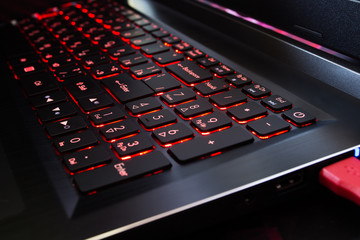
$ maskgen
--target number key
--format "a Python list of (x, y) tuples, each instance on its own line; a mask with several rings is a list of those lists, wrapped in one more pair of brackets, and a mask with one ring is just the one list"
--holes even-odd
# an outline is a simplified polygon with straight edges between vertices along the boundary
[(130, 157), (130, 156), (138, 153), (144, 152), (147, 150), (152, 150), (154, 147), (152, 142), (144, 135), (138, 135), (136, 136), (117, 141), (113, 143), (112, 144), (112, 148), (115, 150), (118, 155), (122, 160), (131, 158)]
[(168, 110), (166, 109), (155, 112), (147, 114), (140, 117), (139, 116), (139, 120), (144, 127), (148, 129), (151, 129), (159, 127), (173, 123), (177, 121), (175, 115)]
[(187, 126), (182, 123), (179, 123), (166, 127), (154, 130), (153, 132), (153, 136), (160, 142), (160, 144), (166, 147), (172, 146), (174, 143), (178, 143), (187, 140), (185, 139), (190, 139), (194, 137), (193, 133)]

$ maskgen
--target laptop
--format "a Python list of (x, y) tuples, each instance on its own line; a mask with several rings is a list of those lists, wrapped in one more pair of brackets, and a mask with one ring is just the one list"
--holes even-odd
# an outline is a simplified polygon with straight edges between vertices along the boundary
[[(353, 51), (357, 43), (348, 43), (349, 35), (338, 35), (342, 28), (328, 29), (327, 20), (311, 21), (311, 13), (296, 23), (298, 9), (308, 13), (312, 2), (275, 8), (277, 15), (267, 15), (251, 1), (217, 1), (100, 1), (84, 1), (64, 3), (3, 24), (1, 68), (2, 82), (0, 103), (4, 118), (1, 129), (0, 160), (0, 175), (3, 185), (1, 193), (0, 236), (4, 239), (135, 239), (140, 237), (172, 239), (235, 216), (242, 216), (262, 207), (268, 207), (291, 196), (300, 196), (318, 185), (317, 176), (322, 167), (358, 153), (360, 128), (358, 121), (360, 114), (358, 52)], [(343, 9), (353, 8), (357, 1), (341, 3)], [(327, 38), (330, 30), (336, 35), (337, 42)], [(352, 30), (354, 26), (338, 20)], [(293, 23), (287, 18), (294, 15)], [(328, 3), (329, 11), (335, 7)], [(267, 1), (255, 1), (260, 5)]]

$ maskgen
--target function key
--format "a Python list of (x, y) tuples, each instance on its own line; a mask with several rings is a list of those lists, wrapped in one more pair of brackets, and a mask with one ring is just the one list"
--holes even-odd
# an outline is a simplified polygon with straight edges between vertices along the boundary
[(236, 73), (238, 74), (231, 75), (226, 77), (225, 79), (231, 84), (237, 88), (240, 88), (244, 86), (252, 83), (252, 80), (244, 75), (240, 73)]
[(220, 62), (214, 58), (212, 57), (205, 57), (203, 58), (197, 59), (197, 63), (206, 68), (207, 68), (218, 65)]
[(127, 22), (122, 22), (120, 23), (115, 23), (111, 26), (113, 31), (117, 32), (119, 34), (122, 32), (135, 29), (135, 25), (131, 23)]
[(235, 73), (234, 72), (234, 70), (223, 64), (221, 65), (211, 67), (211, 71), (217, 75), (220, 76), (225, 76), (231, 74)]
[(94, 125), (98, 126), (99, 125), (108, 123), (120, 120), (125, 118), (125, 113), (118, 107), (111, 107), (105, 109), (90, 113), (89, 112), (89, 117), (94, 124)]
[(261, 103), (268, 108), (274, 112), (279, 112), (284, 111), (291, 108), (292, 107), (292, 103), (286, 99), (278, 95), (273, 95), (271, 96), (270, 96), (261, 100)]
[(197, 100), (179, 105), (175, 107), (175, 111), (182, 117), (185, 119), (190, 119), (200, 115), (208, 113), (213, 112), (213, 106), (207, 101), (203, 99), (197, 99)]
[(82, 67), (78, 65), (72, 65), (56, 70), (55, 72), (58, 77), (61, 81), (64, 81), (66, 79), (82, 75), (85, 73)]
[(131, 39), (130, 42), (132, 44), (136, 47), (138, 47), (154, 43), (157, 41), (155, 38), (150, 35), (145, 35), (143, 36)]
[(140, 19), (135, 21), (134, 23), (139, 26), (143, 26), (151, 24), (149, 23), (151, 22), (147, 19), (143, 18)]
[(181, 52), (193, 49), (193, 46), (186, 42), (179, 42), (181, 43), (177, 43), (172, 46), (174, 49), (180, 52)]
[(153, 56), (154, 61), (161, 65), (164, 65), (180, 61), (184, 58), (182, 54), (179, 54), (175, 52), (171, 51), (170, 51), (168, 52), (167, 52), (159, 54)]
[(113, 149), (115, 150), (120, 159), (125, 160), (129, 159), (135, 154), (139, 155), (139, 153), (145, 154), (149, 151), (154, 149), (154, 145), (153, 144), (149, 139), (149, 137), (142, 134), (140, 134), (135, 136), (116, 141), (111, 144)]
[(171, 34), (166, 30), (163, 29), (159, 30), (158, 30), (151, 33), (154, 37), (161, 38), (167, 37)]
[(101, 165), (99, 164), (104, 164), (110, 161), (111, 159), (109, 151), (106, 151), (103, 147), (99, 146), (97, 146), (90, 149), (85, 150), (65, 155), (63, 158), (64, 163), (69, 171), (72, 172), (76, 172), (82, 170), (87, 169), (91, 167)]
[(267, 139), (274, 136), (279, 135), (286, 132), (290, 130), (290, 126), (287, 122), (280, 118), (276, 116), (273, 115), (248, 123), (247, 128), (253, 133), (257, 136), (262, 139)]
[(144, 46), (141, 47), (142, 52), (143, 52), (147, 55), (151, 55), (160, 53), (164, 52), (169, 51), (169, 47), (164, 45), (163, 43), (156, 43), (152, 44)]
[(264, 117), (268, 114), (265, 107), (262, 106), (254, 102), (250, 102), (234, 107), (230, 108), (227, 112), (231, 116), (237, 121), (242, 124), (250, 121), (258, 119)]
[(159, 26), (153, 23), (150, 24), (142, 27), (145, 31), (150, 32), (158, 31), (160, 28)]
[(180, 42), (181, 42), (181, 39), (179, 37), (172, 35), (170, 36), (164, 37), (163, 36), (162, 41), (170, 45)]
[(263, 86), (259, 84), (251, 84), (253, 85), (246, 86), (243, 88), (243, 92), (244, 92), (249, 96), (254, 99), (258, 99), (271, 95), (271, 91)]
[(130, 39), (138, 37), (145, 35), (145, 32), (140, 28), (136, 28), (134, 29), (121, 32), (121, 36), (126, 39)]
[(206, 56), (207, 55), (198, 49), (193, 49), (191, 50), (185, 51), (184, 53), (188, 58), (192, 59), (196, 59), (201, 58)]
[(76, 63), (74, 58), (70, 56), (66, 55), (63, 56), (51, 59), (48, 62), (48, 64), (52, 70), (54, 70), (58, 69), (72, 65), (74, 65)]
[(163, 128), (157, 129), (153, 131), (153, 135), (158, 141), (161, 145), (165, 147), (169, 147), (173, 145), (174, 144), (189, 140), (194, 137), (194, 135), (192, 131), (187, 126), (182, 123), (177, 123)]
[(284, 118), (294, 125), (298, 127), (302, 127), (310, 125), (316, 122), (316, 118), (314, 116), (300, 108), (293, 108), (293, 109), (286, 111), (283, 115)]

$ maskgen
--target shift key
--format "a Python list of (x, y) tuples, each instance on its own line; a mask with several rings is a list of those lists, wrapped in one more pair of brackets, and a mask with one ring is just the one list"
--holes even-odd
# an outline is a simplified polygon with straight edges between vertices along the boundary
[(97, 168), (93, 170), (82, 172), (74, 176), (74, 180), (80, 191), (85, 193), (96, 190), (103, 187), (118, 183), (121, 183), (130, 179), (143, 176), (147, 174), (157, 172), (161, 170), (166, 169), (171, 167), (171, 163), (167, 159), (161, 152), (153, 151), (153, 152), (146, 154), (142, 156), (135, 157), (125, 161), (115, 161), (110, 164), (103, 167)]

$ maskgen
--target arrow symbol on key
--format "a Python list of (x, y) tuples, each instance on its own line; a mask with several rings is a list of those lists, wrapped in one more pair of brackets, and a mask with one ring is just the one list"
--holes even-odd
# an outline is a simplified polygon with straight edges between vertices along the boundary
[(64, 122), (61, 122), (59, 123), (65, 126), (67, 125), (68, 121), (62, 121)]
[(58, 106), (57, 108), (55, 108), (51, 111), (60, 111), (60, 108)]

